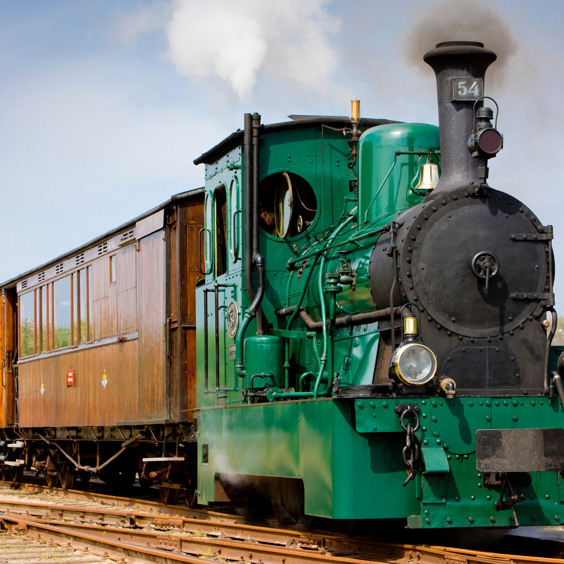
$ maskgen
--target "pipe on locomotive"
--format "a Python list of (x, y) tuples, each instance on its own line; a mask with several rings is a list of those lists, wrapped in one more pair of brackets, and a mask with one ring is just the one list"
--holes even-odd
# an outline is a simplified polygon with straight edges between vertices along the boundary
[[(244, 163), (244, 184), (245, 188), (244, 205), (247, 216), (252, 207), (252, 191), (246, 189), (251, 185), (252, 179), (252, 116), (249, 112), (244, 115), (244, 134), (243, 141)], [(252, 227), (247, 222), (248, 217), (245, 217), (245, 223), (249, 226), (245, 231), (245, 241), (244, 245), (245, 251), (245, 260), (244, 267), (246, 288), (250, 299), (253, 300), (254, 296), (254, 292), (252, 282)]]
[[(253, 226), (252, 233), (252, 255), (253, 265), (257, 272), (257, 288), (264, 287), (264, 260), (258, 251), (258, 235), (259, 199), (258, 191), (259, 185), (259, 160), (261, 115), (255, 112), (252, 117), (252, 149), (253, 153), (252, 160), (252, 191), (253, 195), (252, 210), (252, 222)], [(260, 298), (254, 300), (249, 309), (254, 313), (256, 309), (257, 317), (257, 334), (264, 334), (263, 324), (263, 317), (261, 305), (262, 298), (264, 294), (264, 289), (261, 294), (258, 290), (256, 294), (260, 294)]]
[[(245, 282), (248, 294), (252, 302), (246, 311), (236, 336), (236, 350), (235, 373), (241, 377), (245, 376), (244, 356), (243, 352), (245, 332), (252, 318), (257, 316), (257, 334), (263, 334), (263, 317), (260, 305), (265, 293), (264, 278), (264, 258), (258, 253), (258, 194), (259, 172), (260, 125), (261, 119), (258, 113), (251, 114), (246, 113), (244, 119), (244, 132), (243, 145), (244, 151), (245, 221), (246, 228), (245, 233)], [(253, 265), (257, 272), (257, 291), (255, 292), (252, 281), (252, 273)]]

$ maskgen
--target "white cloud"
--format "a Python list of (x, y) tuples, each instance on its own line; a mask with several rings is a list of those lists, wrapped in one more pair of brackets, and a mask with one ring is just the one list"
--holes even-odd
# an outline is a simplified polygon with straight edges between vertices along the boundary
[(251, 0), (210, 0), (204, 3), (197, 0), (177, 0), (167, 30), (170, 57), (176, 69), (181, 75), (201, 81), (206, 78), (216, 76), (229, 85), (242, 99), (249, 97), (260, 73), (271, 76), (277, 76), (289, 81), (291, 85), (319, 91), (327, 88), (333, 71), (338, 67), (339, 59), (330, 42), (330, 35), (338, 29), (338, 20), (330, 15), (325, 8), (326, 0), (314, 0), (307, 2), (295, 0), (280, 0), (274, 3)]
[(147, 7), (134, 12), (123, 12), (117, 17), (111, 33), (112, 37), (117, 41), (127, 46), (132, 46), (143, 36), (149, 33), (162, 30), (170, 18), (171, 7), (170, 2), (164, 0), (155, 2)]

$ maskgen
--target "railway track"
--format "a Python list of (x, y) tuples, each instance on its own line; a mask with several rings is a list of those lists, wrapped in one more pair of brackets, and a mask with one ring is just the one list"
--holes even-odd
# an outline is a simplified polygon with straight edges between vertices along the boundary
[[(24, 485), (17, 490), (3, 484), (0, 488), (0, 514), (3, 531), (0, 536), (0, 563), (46, 561), (47, 551), (62, 545), (66, 553), (49, 558), (56, 562), (121, 562), (128, 563), (209, 562), (266, 564), (329, 563), (357, 564), (369, 562), (407, 564), (463, 564), (523, 564), (564, 562), (562, 558), (512, 555), (432, 545), (391, 543), (327, 532), (259, 526), (243, 517), (120, 497), (84, 492), (49, 490), (40, 486)], [(36, 558), (36, 548), (22, 560), (22, 548), (11, 555), (4, 555), (1, 551), (20, 540), (23, 534), (26, 538), (26, 547), (35, 547), (35, 543), (46, 543), (38, 552), (45, 558)]]

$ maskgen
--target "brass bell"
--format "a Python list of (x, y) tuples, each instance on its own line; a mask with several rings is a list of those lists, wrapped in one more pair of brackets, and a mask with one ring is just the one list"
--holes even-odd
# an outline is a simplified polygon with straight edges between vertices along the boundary
[(439, 182), (439, 178), (438, 165), (434, 163), (427, 162), (421, 166), (420, 180), (418, 184), (413, 191), (417, 193), (422, 192), (429, 192), (433, 190)]

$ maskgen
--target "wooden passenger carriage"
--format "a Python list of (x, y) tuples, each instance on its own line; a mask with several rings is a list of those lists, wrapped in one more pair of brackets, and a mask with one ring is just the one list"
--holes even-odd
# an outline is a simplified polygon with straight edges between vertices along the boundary
[[(179, 194), (160, 206), (96, 239), (1, 285), (2, 299), (1, 331), (2, 383), (0, 390), (0, 424), (5, 436), (4, 447), (16, 438), (39, 441), (36, 448), (38, 460), (43, 458), (41, 442), (48, 438), (52, 454), (54, 442), (59, 455), (86, 456), (78, 446), (82, 439), (117, 439), (121, 441), (143, 436), (159, 440), (167, 433), (166, 424), (189, 421), (189, 410), (195, 406), (195, 286), (200, 273), (199, 234), (203, 226), (203, 189)], [(104, 456), (98, 452), (92, 466), (104, 464)], [(4, 458), (14, 458), (12, 450), (4, 448)]]

